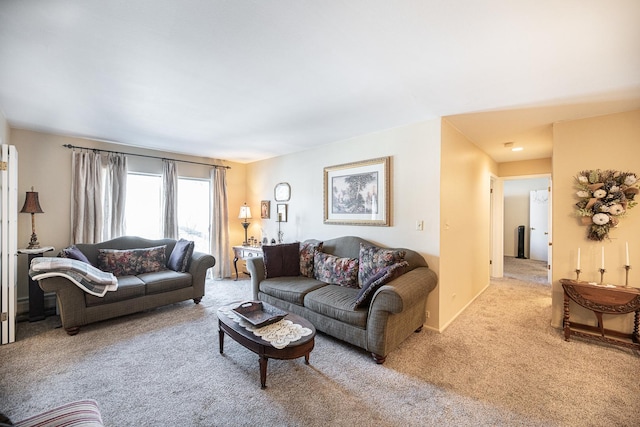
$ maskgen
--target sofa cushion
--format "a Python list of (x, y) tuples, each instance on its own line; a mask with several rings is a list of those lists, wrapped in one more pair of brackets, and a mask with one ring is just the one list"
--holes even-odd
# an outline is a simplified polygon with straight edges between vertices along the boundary
[(326, 285), (327, 284), (317, 280), (304, 277), (305, 276), (291, 276), (287, 277), (267, 279), (260, 282), (259, 291), (278, 299), (302, 306), (304, 301), (304, 296), (308, 293)]
[(299, 241), (295, 243), (272, 245), (267, 245), (262, 247), (265, 270), (265, 278), (269, 278), (287, 276), (298, 276), (300, 273)]
[(316, 252), (314, 258), (314, 276), (316, 279), (329, 284), (334, 284), (347, 287), (357, 288), (358, 260), (350, 258), (339, 258), (335, 256), (321, 252)]
[(73, 259), (84, 262), (88, 264), (92, 264), (85, 255), (85, 254), (78, 249), (74, 244), (68, 247), (61, 250), (59, 254), (60, 257), (65, 258)]
[(395, 264), (404, 260), (406, 253), (404, 250), (391, 249), (387, 249), (360, 243), (358, 282), (360, 288), (366, 283), (379, 271), (385, 267)]
[(304, 299), (304, 306), (309, 310), (354, 326), (365, 328), (368, 314), (368, 310), (354, 310), (353, 305), (358, 293), (358, 289), (334, 285), (328, 285), (307, 294)]
[(356, 309), (363, 307), (367, 307), (370, 303), (373, 296), (377, 289), (389, 282), (402, 275), (406, 270), (409, 264), (405, 261), (382, 268), (365, 283), (358, 294), (356, 300), (353, 304), (353, 308)]
[(167, 262), (167, 267), (172, 270), (179, 272), (183, 272), (187, 271), (194, 249), (195, 242), (183, 239), (179, 239), (176, 243)]
[(124, 276), (157, 271), (165, 269), (166, 261), (166, 245), (148, 248), (132, 249), (123, 250), (111, 249), (99, 249), (98, 254), (98, 263), (97, 267), (101, 270), (112, 273), (116, 276)]
[(118, 277), (118, 289), (114, 292), (107, 292), (103, 297), (99, 297), (86, 293), (85, 294), (85, 302), (87, 306), (92, 306), (106, 304), (144, 296), (145, 294), (145, 283), (136, 276), (130, 275), (132, 276), (124, 276)]
[(307, 277), (314, 278), (314, 256), (317, 251), (322, 251), (323, 247), (323, 242), (304, 242), (300, 244), (300, 275)]
[(146, 287), (146, 294), (156, 294), (175, 290), (192, 286), (192, 276), (188, 273), (176, 272), (172, 270), (164, 270), (160, 271), (140, 274), (136, 277), (145, 283)]

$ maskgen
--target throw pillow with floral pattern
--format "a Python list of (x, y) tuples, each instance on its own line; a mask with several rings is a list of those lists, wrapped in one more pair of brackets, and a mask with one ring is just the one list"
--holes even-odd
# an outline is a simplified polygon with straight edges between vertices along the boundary
[(385, 267), (398, 263), (404, 260), (406, 254), (406, 250), (391, 249), (387, 249), (361, 243), (360, 245), (358, 281), (359, 287), (361, 287), (370, 280), (369, 279)]
[(103, 271), (110, 272), (116, 276), (126, 276), (158, 271), (166, 269), (166, 245), (156, 247), (124, 250), (108, 249), (98, 249), (98, 268)]
[(305, 242), (300, 244), (300, 274), (303, 276), (313, 278), (314, 276), (314, 256), (317, 251), (322, 251), (323, 247), (323, 242)]
[(331, 284), (354, 288), (358, 288), (357, 282), (358, 266), (358, 259), (344, 258), (340, 258), (333, 255), (320, 252), (316, 252), (314, 258), (314, 275), (315, 279), (326, 283)]

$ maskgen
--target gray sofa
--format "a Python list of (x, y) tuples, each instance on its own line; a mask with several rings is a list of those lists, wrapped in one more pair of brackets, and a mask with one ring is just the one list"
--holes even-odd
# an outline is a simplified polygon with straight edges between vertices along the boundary
[[(247, 269), (251, 275), (253, 299), (263, 301), (308, 319), (318, 330), (369, 351), (377, 363), (383, 363), (389, 353), (414, 332), (420, 331), (426, 319), (426, 307), (427, 295), (437, 286), (437, 276), (428, 266), (424, 258), (415, 251), (404, 249), (406, 253), (405, 259), (409, 265), (405, 273), (379, 288), (375, 293), (368, 307), (353, 309), (352, 304), (356, 299), (359, 289), (327, 284), (305, 276), (297, 276), (265, 278), (264, 260), (260, 257), (247, 259)], [(359, 258), (360, 243), (373, 245), (369, 242), (357, 237), (342, 237), (323, 241), (323, 252), (343, 258)]]
[[(105, 297), (98, 297), (85, 292), (67, 279), (62, 277), (52, 277), (40, 280), (39, 285), (46, 292), (55, 292), (63, 327), (69, 335), (78, 334), (80, 326), (91, 323), (138, 312), (189, 299), (193, 299), (196, 304), (200, 302), (205, 293), (205, 278), (207, 269), (215, 265), (215, 258), (209, 254), (193, 252), (188, 270), (184, 272), (178, 272), (169, 269), (132, 276), (118, 276), (118, 290), (106, 292)], [(97, 265), (98, 249), (135, 249), (166, 245), (166, 258), (168, 259), (176, 243), (173, 239), (150, 240), (138, 237), (126, 236), (95, 244), (79, 244), (75, 245), (93, 265)]]

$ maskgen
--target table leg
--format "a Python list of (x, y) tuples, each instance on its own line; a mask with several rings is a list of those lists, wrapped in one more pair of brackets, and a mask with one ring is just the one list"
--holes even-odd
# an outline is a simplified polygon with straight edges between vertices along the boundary
[(570, 323), (569, 319), (570, 315), (569, 302), (569, 298), (565, 291), (564, 296), (564, 314), (563, 325), (564, 331), (565, 341), (569, 341), (571, 332), (570, 331)]
[[(39, 283), (35, 281), (29, 276), (28, 280), (29, 282), (29, 322), (32, 322), (42, 320), (45, 318), (44, 300), (44, 291), (39, 287)], [(29, 265), (31, 265), (31, 261), (36, 257), (39, 257), (43, 255), (33, 255), (29, 254), (28, 259)]]
[(224, 341), (224, 333), (222, 329), (220, 327), (219, 330), (219, 350), (221, 355), (223, 353)]
[(261, 355), (259, 359), (260, 371), (260, 377), (261, 387), (262, 389), (266, 388), (266, 383), (267, 367), (268, 359), (265, 355)]
[(238, 279), (238, 273), (237, 264), (238, 258), (236, 255), (233, 260), (234, 267), (236, 275), (236, 282)]
[(308, 366), (310, 357), (310, 352), (306, 354), (305, 355), (305, 364), (307, 364)]

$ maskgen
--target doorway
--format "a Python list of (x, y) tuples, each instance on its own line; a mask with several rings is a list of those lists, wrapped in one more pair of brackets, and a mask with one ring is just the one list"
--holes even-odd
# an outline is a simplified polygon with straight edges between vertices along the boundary
[[(550, 220), (551, 216), (550, 175), (537, 175), (500, 179), (502, 186), (502, 190), (496, 200), (497, 204), (501, 204), (498, 209), (492, 209), (492, 223), (494, 227), (499, 227), (502, 233), (492, 233), (492, 246), (497, 246), (503, 250), (493, 252), (499, 263), (495, 263), (492, 277), (501, 277), (506, 276), (537, 283), (550, 283), (550, 268), (551, 232)], [(499, 241), (499, 234), (503, 236)]]

